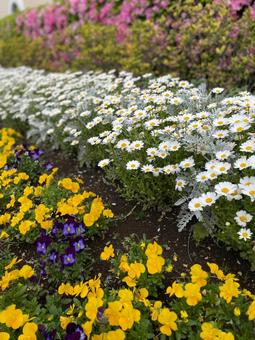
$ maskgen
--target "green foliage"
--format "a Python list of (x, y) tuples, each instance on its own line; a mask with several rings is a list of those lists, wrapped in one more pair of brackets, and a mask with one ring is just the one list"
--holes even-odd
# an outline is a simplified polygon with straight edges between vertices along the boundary
[(154, 72), (155, 74), (159, 74), (166, 73), (167, 69), (164, 65), (164, 59), (166, 56), (166, 47), (164, 44), (165, 35), (163, 31), (160, 27), (155, 25), (149, 21), (136, 21), (130, 29), (127, 39), (125, 42), (125, 52), (121, 62), (123, 68), (136, 74), (141, 74), (149, 72)]
[(104, 26), (100, 24), (87, 23), (80, 28), (79, 47), (79, 54), (78, 58), (73, 61), (72, 67), (76, 69), (89, 70), (96, 70), (101, 69), (105, 70), (118, 69), (120, 68), (120, 63), (122, 51), (122, 46), (117, 43), (116, 32), (116, 28), (113, 26)]

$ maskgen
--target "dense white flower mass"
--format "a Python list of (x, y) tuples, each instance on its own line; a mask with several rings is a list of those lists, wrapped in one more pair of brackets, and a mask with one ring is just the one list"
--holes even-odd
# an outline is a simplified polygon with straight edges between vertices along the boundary
[[(255, 200), (255, 137), (254, 130), (255, 108), (255, 97), (247, 92), (241, 92), (235, 96), (223, 98), (225, 89), (217, 87), (208, 92), (203, 85), (196, 87), (188, 82), (168, 75), (156, 78), (149, 74), (143, 77), (135, 77), (127, 72), (121, 72), (117, 75), (113, 72), (104, 73), (92, 72), (84, 73), (80, 72), (52, 73), (22, 67), (17, 69), (0, 69), (0, 118), (18, 120), (28, 124), (28, 137), (33, 137), (39, 142), (49, 141), (56, 149), (60, 145), (68, 145), (77, 150), (79, 159), (85, 162), (93, 154), (93, 161), (100, 167), (110, 169), (117, 168), (119, 176), (128, 173), (147, 184), (148, 178), (155, 184), (173, 177), (172, 188), (164, 188), (170, 192), (176, 191), (187, 207), (189, 213), (199, 214), (205, 225), (215, 210), (231, 206), (231, 223), (236, 225), (236, 238), (243, 241), (252, 240), (254, 233), (252, 208)], [(251, 229), (244, 229), (248, 223)]]

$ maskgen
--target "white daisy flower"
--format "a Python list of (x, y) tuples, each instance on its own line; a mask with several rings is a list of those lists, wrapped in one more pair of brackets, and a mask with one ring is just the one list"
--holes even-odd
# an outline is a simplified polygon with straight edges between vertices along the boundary
[(203, 111), (196, 114), (196, 116), (197, 118), (202, 119), (208, 118), (211, 114), (212, 113), (205, 111)]
[(241, 189), (242, 194), (249, 196), (252, 202), (254, 202), (255, 198), (255, 184), (251, 184), (247, 186), (242, 186)]
[(223, 139), (229, 135), (229, 131), (225, 130), (218, 130), (216, 131), (211, 135), (217, 139)]
[(100, 161), (99, 160), (98, 166), (102, 168), (103, 168), (108, 165), (110, 164), (110, 159), (104, 159)]
[(246, 241), (250, 239), (251, 239), (252, 233), (250, 229), (246, 228), (241, 228), (238, 233), (239, 237), (239, 239)]
[(178, 170), (178, 168), (176, 168), (176, 165), (165, 165), (167, 166), (163, 167), (163, 169), (162, 169), (164, 173), (170, 175), (168, 174), (173, 174), (177, 172)]
[(221, 182), (215, 185), (215, 189), (216, 193), (220, 196), (225, 196), (227, 197), (236, 192), (237, 186), (233, 184), (230, 182)]
[(242, 170), (248, 168), (250, 164), (248, 159), (246, 158), (248, 157), (243, 156), (245, 157), (242, 157), (236, 160), (234, 164), (234, 168), (238, 168), (236, 169)]
[(100, 144), (101, 140), (99, 137), (92, 137), (88, 139), (87, 142), (92, 145), (95, 145)]
[(175, 98), (171, 98), (170, 103), (174, 105), (179, 105), (183, 103), (183, 99), (179, 97), (173, 97)]
[(218, 197), (215, 193), (216, 192), (209, 192), (202, 194), (200, 200), (201, 198), (202, 205), (205, 206), (209, 206), (213, 205), (216, 201)]
[(53, 134), (54, 133), (54, 129), (53, 128), (49, 128), (51, 129), (48, 129), (46, 133), (49, 135)]
[(175, 141), (173, 143), (172, 141), (169, 145), (170, 151), (176, 151), (180, 149), (181, 145), (179, 142)]
[(124, 140), (119, 140), (117, 144), (116, 143), (116, 148), (123, 150), (125, 150), (130, 146), (130, 142), (126, 139), (122, 139)]
[(158, 153), (158, 157), (162, 159), (165, 159), (168, 155), (168, 153), (167, 152), (159, 151)]
[(88, 129), (92, 129), (94, 126), (93, 122), (88, 122), (86, 125), (87, 130)]
[(135, 141), (130, 144), (130, 150), (141, 150), (143, 148), (144, 144), (144, 142), (139, 140), (138, 140), (136, 141)]
[(179, 191), (183, 191), (182, 190), (185, 186), (187, 184), (186, 181), (180, 178), (177, 178), (176, 180), (176, 184), (175, 189)]
[(217, 152), (216, 153), (215, 155), (218, 160), (225, 160), (229, 158), (232, 154), (232, 152), (228, 150), (225, 150)]
[(194, 198), (189, 202), (188, 207), (190, 211), (202, 211), (203, 209), (203, 204), (201, 198)]
[(243, 226), (241, 227), (245, 227), (253, 218), (253, 216), (248, 213), (244, 210), (239, 210), (241, 211), (237, 211), (235, 218), (234, 218), (238, 225)]
[(157, 126), (159, 126), (160, 122), (158, 119), (154, 119), (150, 120), (144, 123), (145, 128), (148, 130), (150, 130)]
[(240, 146), (240, 150), (243, 152), (245, 152), (250, 153), (255, 151), (255, 144), (254, 140), (250, 140), (248, 141), (247, 141), (241, 144)]
[(196, 180), (198, 183), (202, 183), (207, 181), (208, 179), (208, 173), (206, 172), (201, 172), (196, 175)]
[(246, 176), (242, 178), (241, 177), (239, 187), (245, 187), (245, 188), (252, 185), (255, 185), (255, 178), (254, 176), (252, 177)]
[(205, 167), (206, 170), (212, 170), (217, 168), (217, 164), (218, 164), (220, 163), (216, 160), (214, 159), (208, 162), (206, 162)]
[(189, 157), (180, 162), (180, 166), (181, 168), (186, 169), (194, 167), (195, 163), (193, 157)]
[(230, 128), (230, 131), (234, 133), (240, 133), (244, 131), (249, 129), (251, 126), (251, 125), (244, 122), (240, 122), (240, 123), (233, 124)]
[(216, 179), (219, 175), (219, 172), (215, 169), (211, 169), (206, 172), (207, 179), (212, 180)]
[(218, 87), (214, 88), (211, 90), (212, 93), (217, 94), (221, 94), (224, 90), (224, 88)]
[(231, 164), (227, 162), (219, 162), (218, 164), (217, 162), (216, 168), (215, 170), (220, 174), (227, 174), (231, 167)]
[(126, 165), (126, 169), (129, 170), (137, 170), (140, 166), (140, 162), (138, 161), (132, 160), (134, 161), (129, 161)]
[(142, 165), (141, 171), (145, 173), (152, 173), (154, 171), (154, 167), (152, 165), (148, 164), (147, 164), (143, 166)]
[(151, 157), (154, 157), (158, 155), (158, 149), (156, 148), (148, 148), (146, 151), (147, 155)]
[(90, 114), (90, 111), (85, 111), (80, 113), (80, 117), (86, 117), (90, 116), (91, 112)]
[(170, 142), (165, 141), (165, 142), (160, 143), (158, 147), (160, 149), (158, 150), (165, 151), (169, 151), (170, 149)]
[(217, 127), (227, 125), (229, 123), (227, 118), (218, 118), (214, 120), (213, 123), (214, 126), (219, 126)]

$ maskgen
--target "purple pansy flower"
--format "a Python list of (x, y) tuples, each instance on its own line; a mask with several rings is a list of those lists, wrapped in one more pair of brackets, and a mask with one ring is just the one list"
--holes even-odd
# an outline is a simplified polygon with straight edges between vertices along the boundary
[(76, 239), (72, 240), (72, 245), (74, 248), (76, 253), (78, 253), (82, 251), (85, 247), (85, 243), (83, 238), (81, 237), (77, 237)]
[(42, 235), (37, 239), (36, 244), (36, 250), (38, 254), (46, 254), (47, 250), (47, 248), (51, 242), (51, 240), (49, 236), (42, 234), (44, 235)]
[(66, 222), (65, 224), (64, 222), (63, 229), (63, 233), (65, 236), (70, 235), (75, 235), (76, 232), (75, 227), (75, 223), (73, 222)]
[(44, 154), (44, 151), (40, 149), (36, 149), (32, 151), (31, 150), (30, 155), (31, 159), (35, 161), (36, 160), (38, 160), (41, 155)]
[(53, 236), (57, 236), (59, 231), (59, 228), (60, 230), (63, 226), (63, 224), (59, 222), (55, 222), (53, 225), (51, 232), (51, 233)]
[(85, 231), (85, 229), (82, 223), (81, 223), (77, 225), (76, 230), (76, 234), (79, 235), (83, 234)]
[(47, 171), (51, 171), (49, 170), (53, 169), (53, 164), (50, 162), (48, 162), (43, 165), (44, 169), (46, 169)]
[(84, 333), (82, 328), (80, 327), (82, 326), (77, 325), (74, 323), (69, 323), (67, 326), (66, 331), (66, 335), (64, 339), (65, 340), (86, 340), (87, 338), (87, 337)]
[(61, 260), (63, 265), (66, 266), (71, 266), (76, 262), (75, 259), (75, 249), (73, 247), (69, 247), (68, 249), (67, 247), (65, 254), (61, 255)]
[(48, 258), (49, 261), (53, 263), (56, 263), (58, 255), (58, 254), (55, 250), (51, 250), (50, 254)]
[(45, 326), (43, 324), (39, 324), (38, 327), (39, 333), (42, 335), (43, 339), (48, 340), (54, 340), (56, 336), (56, 331), (47, 332), (49, 331), (47, 331)]
[(104, 307), (99, 307), (97, 313), (97, 320), (100, 322), (104, 317), (104, 309), (105, 311)]

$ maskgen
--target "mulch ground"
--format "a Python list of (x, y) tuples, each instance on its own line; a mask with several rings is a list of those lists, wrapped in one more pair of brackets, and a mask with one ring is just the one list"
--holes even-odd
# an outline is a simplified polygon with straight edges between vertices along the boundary
[[(116, 249), (121, 249), (124, 238), (134, 234), (140, 239), (145, 235), (149, 239), (155, 239), (159, 242), (168, 246), (168, 252), (171, 257), (175, 254), (174, 270), (171, 274), (171, 281), (177, 279), (181, 273), (189, 271), (190, 265), (197, 263), (201, 264), (206, 271), (207, 269), (206, 262), (215, 262), (226, 272), (231, 272), (239, 275), (241, 285), (255, 292), (255, 272), (250, 270), (249, 263), (240, 258), (237, 252), (226, 250), (226, 246), (216, 243), (214, 239), (210, 238), (201, 244), (196, 244), (191, 235), (190, 227), (180, 233), (177, 229), (176, 224), (176, 219), (178, 214), (178, 210), (174, 209), (162, 216), (162, 213), (153, 211), (143, 211), (142, 208), (134, 203), (125, 201), (116, 191), (114, 187), (105, 181), (103, 172), (99, 169), (80, 169), (77, 162), (66, 156), (61, 153), (46, 152), (45, 156), (47, 160), (52, 160), (55, 166), (59, 167), (60, 176), (68, 176), (77, 175), (83, 179), (88, 190), (93, 191), (102, 197), (104, 201), (108, 203), (117, 218), (103, 238), (92, 241), (90, 245), (95, 259), (99, 259), (99, 255), (107, 242), (111, 242)], [(100, 261), (96, 261), (93, 270), (94, 274), (101, 272), (103, 276), (107, 276), (107, 268), (105, 262)]]

